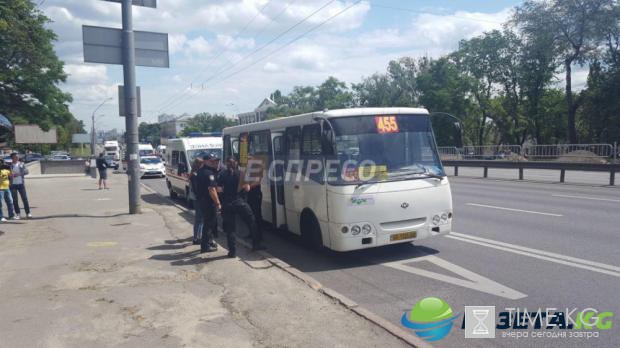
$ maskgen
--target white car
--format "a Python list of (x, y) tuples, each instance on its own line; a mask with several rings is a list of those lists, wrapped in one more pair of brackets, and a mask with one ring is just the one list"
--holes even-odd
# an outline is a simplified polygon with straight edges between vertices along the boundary
[(165, 177), (165, 168), (164, 164), (160, 158), (156, 156), (146, 156), (140, 158), (140, 169), (141, 177), (155, 176), (160, 177)]

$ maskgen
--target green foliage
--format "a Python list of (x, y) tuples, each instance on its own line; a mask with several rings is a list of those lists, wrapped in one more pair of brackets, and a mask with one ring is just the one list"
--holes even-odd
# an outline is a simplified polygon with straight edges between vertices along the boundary
[(181, 132), (181, 136), (186, 136), (194, 132), (200, 132), (204, 133), (209, 132), (220, 132), (226, 127), (234, 126), (237, 122), (228, 118), (223, 115), (217, 114), (212, 114), (205, 112), (197, 114), (196, 115), (188, 121), (187, 127)]
[(155, 146), (160, 145), (161, 133), (161, 128), (159, 123), (155, 123), (151, 124), (144, 122), (140, 122), (138, 132), (140, 138), (140, 142), (145, 143), (149, 143)]
[(58, 129), (59, 146), (69, 147), (72, 133), (83, 131), (83, 125), (76, 120), (68, 109), (68, 105), (72, 100), (71, 95), (63, 92), (56, 85), (65, 81), (66, 76), (63, 70), (63, 65), (54, 52), (52, 42), (57, 39), (55, 34), (44, 26), (50, 21), (35, 6), (33, 2), (25, 0), (0, 1), (0, 113), (5, 114), (16, 124), (37, 124), (45, 131), (54, 126)]

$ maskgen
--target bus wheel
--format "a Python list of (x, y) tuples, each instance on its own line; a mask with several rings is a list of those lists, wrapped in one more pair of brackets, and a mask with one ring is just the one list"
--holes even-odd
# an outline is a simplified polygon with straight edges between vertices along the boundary
[(301, 231), (301, 236), (304, 243), (314, 249), (319, 250), (323, 248), (323, 245), (321, 231), (319, 223), (313, 213), (305, 211), (302, 215), (300, 223)]
[(167, 184), (169, 192), (169, 196), (172, 198), (176, 198), (178, 196), (177, 194), (172, 187), (171, 183), (168, 181), (167, 180)]

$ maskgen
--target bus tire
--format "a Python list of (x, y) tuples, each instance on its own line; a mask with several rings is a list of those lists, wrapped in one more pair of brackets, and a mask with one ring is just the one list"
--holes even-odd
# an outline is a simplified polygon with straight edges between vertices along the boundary
[(321, 230), (320, 225), (317, 219), (314, 214), (310, 211), (304, 211), (301, 216), (300, 223), (301, 236), (304, 243), (305, 244), (314, 249), (319, 250), (323, 249), (323, 244)]
[(171, 183), (168, 181), (166, 181), (169, 192), (170, 199), (171, 198), (175, 198), (179, 195), (176, 192), (172, 187)]

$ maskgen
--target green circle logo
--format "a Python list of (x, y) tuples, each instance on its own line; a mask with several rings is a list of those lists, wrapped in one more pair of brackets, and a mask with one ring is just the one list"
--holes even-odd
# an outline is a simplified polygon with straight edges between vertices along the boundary
[(411, 311), (404, 314), (401, 319), (401, 324), (406, 327), (413, 329), (416, 335), (428, 341), (436, 341), (445, 337), (450, 331), (454, 321), (459, 315), (455, 316), (449, 304), (440, 298), (432, 297), (428, 297), (417, 302)]

